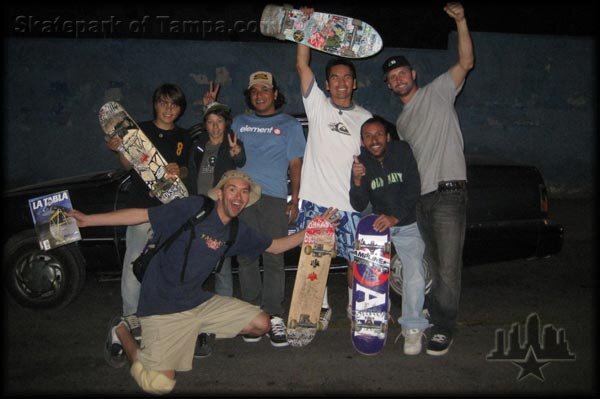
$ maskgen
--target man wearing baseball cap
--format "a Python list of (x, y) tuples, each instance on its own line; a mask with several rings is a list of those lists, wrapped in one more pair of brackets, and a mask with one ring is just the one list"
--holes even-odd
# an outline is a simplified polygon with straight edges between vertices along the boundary
[[(256, 306), (232, 297), (217, 295), (204, 290), (202, 286), (225, 251), (231, 220), (237, 217), (246, 207), (256, 203), (261, 197), (261, 188), (245, 172), (232, 170), (225, 173), (219, 182), (208, 194), (216, 203), (214, 209), (200, 222), (178, 236), (176, 240), (153, 257), (142, 280), (138, 314), (142, 329), (142, 348), (135, 340), (126, 321), (122, 320), (111, 329), (110, 336), (113, 344), (120, 344), (132, 365), (130, 372), (140, 387), (148, 393), (163, 394), (170, 392), (175, 386), (175, 372), (191, 370), (196, 339), (200, 331), (212, 333), (219, 338), (230, 338), (240, 334), (261, 336), (271, 329), (269, 315)], [(77, 220), (79, 227), (129, 225), (150, 222), (156, 237), (167, 237), (202, 209), (205, 197), (193, 196), (174, 200), (167, 204), (151, 208), (129, 208), (101, 214), (87, 215), (75, 210), (69, 214)], [(274, 239), (256, 231), (240, 220), (237, 238), (228, 251), (228, 255), (258, 256), (261, 252), (282, 253), (302, 243), (304, 231)], [(331, 218), (335, 210), (330, 210), (322, 215), (326, 218)]]
[(458, 37), (458, 61), (447, 71), (422, 88), (417, 87), (416, 72), (404, 56), (389, 57), (382, 66), (385, 81), (389, 89), (401, 99), (403, 109), (397, 120), (397, 131), (400, 137), (409, 143), (415, 156), (421, 180), (421, 195), (417, 205), (417, 222), (426, 246), (425, 258), (429, 261), (429, 267), (433, 283), (429, 300), (430, 321), (433, 325), (427, 334), (428, 340), (426, 353), (439, 356), (447, 353), (452, 342), (457, 320), (461, 283), (462, 253), (465, 235), (467, 194), (466, 185), (466, 166), (462, 133), (454, 106), (455, 99), (461, 90), (467, 75), (474, 65), (473, 47), (463, 7), (460, 3), (448, 3), (443, 10), (456, 22)]

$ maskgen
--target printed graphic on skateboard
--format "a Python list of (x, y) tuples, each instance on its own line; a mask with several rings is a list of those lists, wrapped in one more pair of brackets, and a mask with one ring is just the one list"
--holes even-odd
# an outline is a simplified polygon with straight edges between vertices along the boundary
[(289, 313), (287, 327), (288, 341), (291, 346), (299, 347), (308, 345), (316, 335), (318, 327), (320, 312), (325, 290), (331, 260), (335, 255), (335, 228), (330, 222), (322, 218), (315, 218), (307, 226), (301, 251)]
[(108, 102), (101, 107), (99, 113), (100, 125), (106, 136), (107, 141), (116, 135), (122, 137), (123, 143), (119, 150), (132, 165), (135, 170), (143, 180), (154, 195), (163, 203), (167, 203), (174, 199), (188, 196), (188, 191), (179, 177), (166, 177), (166, 170), (167, 163), (152, 143), (122, 106), (116, 102)]
[(372, 26), (360, 20), (349, 17), (333, 14), (314, 12), (310, 17), (306, 17), (302, 11), (286, 6), (266, 5), (261, 16), (260, 27), (262, 35), (303, 44), (311, 48), (333, 55), (349, 58), (366, 58), (378, 53), (384, 46), (380, 35)]
[(367, 355), (375, 355), (382, 350), (386, 342), (389, 313), (389, 294), (390, 254), (391, 246), (389, 234), (389, 229), (382, 232), (374, 231), (373, 224), (379, 215), (369, 215), (362, 218), (357, 225), (357, 234), (353, 259), (351, 263), (353, 273), (352, 294), (352, 317), (351, 336), (353, 345), (358, 352)]

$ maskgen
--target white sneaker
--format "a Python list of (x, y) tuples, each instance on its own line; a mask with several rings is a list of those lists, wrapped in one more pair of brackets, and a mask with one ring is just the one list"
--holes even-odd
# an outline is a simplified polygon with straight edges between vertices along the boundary
[(401, 334), (405, 336), (404, 349), (404, 354), (409, 355), (417, 355), (421, 352), (422, 348), (422, 343), (423, 331), (418, 329), (410, 329), (408, 330), (403, 330)]
[(318, 325), (318, 331), (323, 331), (327, 330), (328, 326), (329, 323), (331, 318), (332, 312), (331, 308), (327, 308), (321, 308), (319, 320)]

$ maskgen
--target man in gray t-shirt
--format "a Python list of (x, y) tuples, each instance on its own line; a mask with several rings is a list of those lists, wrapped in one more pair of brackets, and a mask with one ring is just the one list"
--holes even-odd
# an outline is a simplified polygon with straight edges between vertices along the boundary
[(456, 22), (458, 37), (458, 62), (447, 71), (422, 88), (417, 87), (416, 72), (404, 56), (388, 57), (383, 66), (384, 77), (389, 89), (399, 96), (403, 109), (397, 121), (397, 130), (400, 137), (409, 143), (416, 159), (421, 180), (421, 196), (417, 205), (417, 222), (426, 246), (425, 255), (433, 282), (429, 300), (430, 321), (432, 326), (428, 334), (427, 353), (431, 355), (444, 355), (451, 345), (457, 318), (461, 284), (462, 253), (466, 223), (466, 167), (462, 134), (454, 104), (455, 99), (462, 88), (467, 75), (474, 65), (473, 47), (462, 4), (449, 2), (443, 10)]

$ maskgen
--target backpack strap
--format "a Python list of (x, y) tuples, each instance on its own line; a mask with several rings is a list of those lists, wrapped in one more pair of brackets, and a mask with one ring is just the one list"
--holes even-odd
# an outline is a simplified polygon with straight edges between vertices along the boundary
[(239, 228), (239, 221), (237, 217), (233, 217), (230, 222), (229, 238), (225, 244), (226, 248), (223, 254), (220, 259), (218, 264), (215, 270), (216, 273), (219, 273), (221, 269), (228, 251), (235, 242), (236, 241)]

